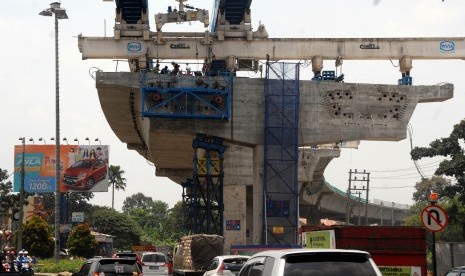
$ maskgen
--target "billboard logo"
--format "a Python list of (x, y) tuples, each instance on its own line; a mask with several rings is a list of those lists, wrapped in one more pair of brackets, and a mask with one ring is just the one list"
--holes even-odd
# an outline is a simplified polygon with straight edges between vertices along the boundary
[(444, 41), (440, 42), (440, 50), (443, 52), (451, 52), (455, 51), (455, 43), (451, 41)]
[(128, 52), (141, 52), (142, 48), (142, 47), (141, 43), (137, 42), (131, 42), (127, 44), (127, 48)]
[[(25, 166), (41, 166), (41, 157), (37, 156), (26, 156), (25, 161)], [(22, 164), (22, 155), (18, 156), (18, 161), (17, 166), (21, 166)]]

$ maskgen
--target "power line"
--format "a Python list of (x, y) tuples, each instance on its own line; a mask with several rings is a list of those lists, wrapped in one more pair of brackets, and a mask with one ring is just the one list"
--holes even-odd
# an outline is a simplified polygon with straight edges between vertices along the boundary
[[(370, 172), (384, 173), (387, 172), (403, 171), (416, 170), (416, 167), (409, 167), (405, 168), (396, 169), (386, 170), (370, 170)], [(426, 163), (421, 166), (425, 167), (432, 167), (436, 164), (438, 164), (442, 162), (443, 160), (439, 161), (437, 161), (429, 163)]]

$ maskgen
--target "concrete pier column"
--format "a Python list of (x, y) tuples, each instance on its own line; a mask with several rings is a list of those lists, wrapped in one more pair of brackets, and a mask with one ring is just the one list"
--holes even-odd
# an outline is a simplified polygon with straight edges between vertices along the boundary
[(261, 244), (262, 240), (263, 230), (263, 194), (264, 196), (263, 189), (264, 165), (264, 145), (258, 145), (253, 148), (253, 231), (252, 229), (253, 237), (253, 244)]

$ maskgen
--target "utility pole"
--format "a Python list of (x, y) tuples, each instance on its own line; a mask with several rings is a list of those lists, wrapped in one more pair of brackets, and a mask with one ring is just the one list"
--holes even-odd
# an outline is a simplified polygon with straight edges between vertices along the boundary
[[(356, 168), (353, 172), (352, 169), (349, 172), (349, 186), (347, 191), (348, 203), (348, 215), (346, 215), (346, 223), (350, 223), (351, 203), (351, 196), (354, 194), (358, 194), (359, 198), (359, 204), (361, 200), (360, 196), (362, 192), (365, 192), (366, 197), (365, 202), (365, 225), (368, 225), (368, 208), (369, 186), (369, 178), (370, 174), (363, 170), (363, 172), (358, 172)], [(356, 184), (358, 182), (364, 182), (367, 184), (361, 186)], [(362, 178), (357, 178), (357, 175), (362, 175)], [(360, 222), (360, 215), (359, 220)]]
[(384, 203), (382, 202), (380, 203), (381, 209), (381, 220), (380, 225), (383, 226), (383, 209)]

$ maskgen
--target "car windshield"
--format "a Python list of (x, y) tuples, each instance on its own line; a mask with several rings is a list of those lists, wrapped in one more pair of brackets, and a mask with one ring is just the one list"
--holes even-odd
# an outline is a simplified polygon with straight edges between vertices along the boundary
[(100, 260), (100, 265), (97, 272), (99, 273), (104, 272), (105, 276), (118, 275), (136, 275), (140, 272), (137, 266), (135, 261), (124, 261), (106, 260), (102, 260), (101, 262)]
[(166, 262), (165, 257), (163, 255), (155, 254), (147, 254), (149, 255), (144, 255), (142, 258), (142, 262)]
[(116, 256), (120, 258), (136, 258), (137, 256), (137, 254), (135, 253), (117, 253)]
[(315, 275), (324, 276), (335, 275), (358, 276), (376, 275), (376, 274), (367, 256), (351, 254), (336, 254), (333, 253), (329, 254), (304, 254), (287, 256), (284, 271), (284, 276), (294, 276)]
[(235, 271), (239, 271), (248, 259), (249, 258), (233, 258), (229, 259), (225, 259), (223, 260), (225, 268), (223, 269), (228, 270)]
[(93, 163), (92, 161), (88, 160), (81, 160), (77, 162), (72, 165), (71, 168), (91, 168)]

